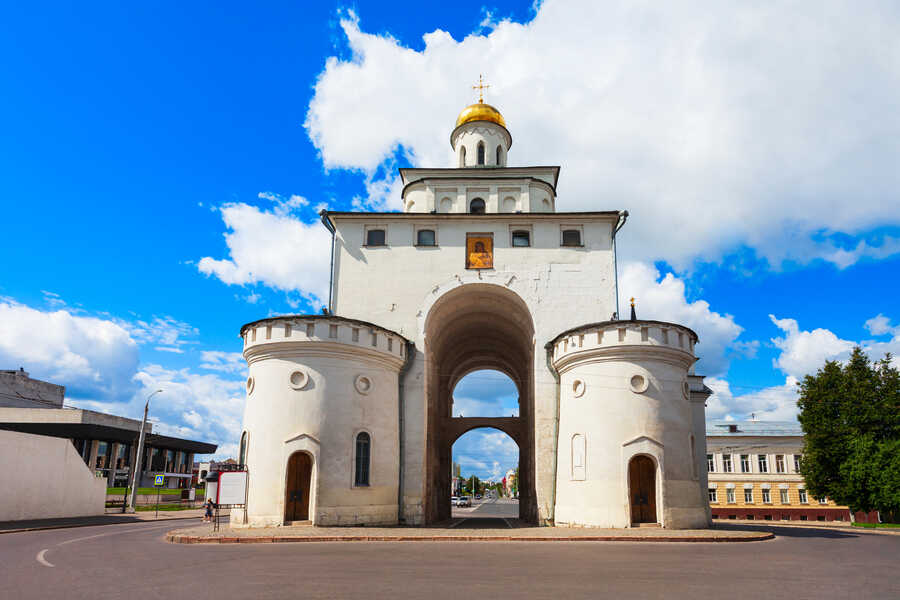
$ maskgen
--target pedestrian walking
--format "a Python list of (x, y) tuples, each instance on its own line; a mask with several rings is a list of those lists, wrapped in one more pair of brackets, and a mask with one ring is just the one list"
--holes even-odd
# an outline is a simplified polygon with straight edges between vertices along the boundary
[(212, 522), (214, 503), (210, 497), (205, 504), (205, 513), (203, 518), (203, 522)]

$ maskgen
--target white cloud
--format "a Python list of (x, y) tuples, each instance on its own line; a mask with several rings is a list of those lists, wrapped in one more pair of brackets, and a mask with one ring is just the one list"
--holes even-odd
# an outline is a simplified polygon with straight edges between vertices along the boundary
[(700, 359), (696, 368), (698, 374), (719, 375), (727, 372), (730, 352), (746, 356), (754, 351), (758, 344), (736, 340), (743, 330), (730, 315), (723, 315), (710, 309), (708, 302), (701, 300), (687, 302), (684, 281), (670, 273), (661, 278), (658, 269), (643, 263), (630, 263), (622, 266), (619, 281), (621, 318), (627, 318), (630, 310), (629, 298), (635, 297), (637, 318), (672, 322), (689, 327), (698, 334), (700, 341), (695, 350)]
[(900, 368), (900, 325), (893, 325), (890, 319), (881, 314), (875, 317), (866, 321), (865, 326), (872, 335), (878, 336), (891, 335), (890, 339), (886, 340), (866, 340), (861, 343), (864, 349), (873, 360), (881, 360), (886, 354), (890, 353), (893, 357), (891, 363), (895, 368)]
[(182, 414), (182, 420), (189, 425), (194, 428), (198, 428), (202, 426), (204, 419), (198, 412), (192, 410), (188, 412)]
[(259, 192), (258, 198), (272, 201), (275, 205), (274, 212), (280, 215), (287, 215), (296, 209), (304, 207), (309, 204), (308, 200), (301, 196), (297, 195), (291, 195), (286, 198), (282, 195), (269, 192)]
[(359, 211), (384, 211), (397, 210), (401, 208), (400, 196), (403, 188), (402, 179), (398, 176), (388, 176), (382, 179), (369, 175), (365, 182), (366, 195), (355, 197), (352, 202), (352, 209)]
[(456, 385), (453, 391), (453, 416), (478, 417), (501, 416), (518, 416), (519, 412), (518, 399), (518, 391), (514, 382), (506, 375), (497, 371), (487, 370), (482, 370), (470, 373), (463, 377)]
[(890, 333), (898, 333), (898, 328), (891, 327), (890, 319), (882, 314), (877, 315), (877, 316), (867, 320), (865, 324), (866, 329), (873, 335), (878, 336), (884, 335)]
[(500, 478), (509, 469), (515, 469), (518, 465), (519, 449), (515, 441), (504, 433), (491, 429), (476, 429), (461, 436), (453, 445), (453, 461), (461, 465), (464, 478), (474, 473), (481, 479), (497, 478), (497, 473), (501, 473)]
[(149, 418), (153, 424), (154, 433), (213, 443), (220, 445), (213, 457), (218, 458), (234, 457), (232, 449), (240, 437), (244, 403), (244, 385), (242, 379), (207, 373), (197, 373), (189, 369), (169, 369), (152, 363), (141, 367), (133, 376), (139, 387), (133, 394), (113, 401), (80, 400), (74, 403), (77, 407), (133, 418), (140, 418), (146, 398), (155, 390), (162, 389), (162, 393), (153, 395), (150, 404)]
[(157, 350), (178, 351), (182, 335), (196, 332), (193, 328), (170, 317), (130, 322), (119, 319), (73, 314), (69, 310), (43, 311), (18, 303), (11, 299), (0, 299), (0, 364), (10, 368), (21, 366), (33, 377), (66, 386), (66, 404), (130, 418), (140, 418), (147, 395), (160, 388), (165, 391), (152, 397), (150, 413), (156, 433), (224, 444), (218, 455), (224, 457), (228, 447), (239, 439), (244, 400), (243, 375), (244, 363), (239, 352), (201, 351), (203, 368), (219, 371), (225, 374), (195, 373), (188, 369), (173, 370), (157, 365), (140, 365), (140, 345), (160, 341), (170, 344)]
[(772, 338), (772, 343), (782, 351), (774, 361), (774, 365), (788, 375), (801, 379), (806, 375), (813, 375), (822, 367), (827, 360), (842, 360), (847, 358), (856, 343), (841, 339), (829, 330), (820, 328), (810, 331), (800, 331), (798, 321), (789, 318), (778, 319), (773, 315), (769, 315), (772, 322), (785, 333), (784, 337)]
[(796, 404), (798, 396), (797, 385), (798, 381), (795, 377), (787, 376), (783, 385), (770, 387), (736, 396), (733, 394), (728, 381), (714, 377), (706, 377), (705, 384), (715, 393), (707, 400), (706, 419), (747, 420), (752, 418), (763, 421), (795, 421), (798, 412)]
[(220, 208), (225, 225), (231, 231), (224, 235), (230, 258), (222, 259), (203, 257), (197, 265), (200, 272), (218, 277), (225, 284), (238, 285), (262, 283), (273, 288), (289, 292), (294, 291), (310, 296), (310, 300), (319, 302), (328, 296), (329, 264), (331, 237), (327, 230), (317, 221), (307, 223), (292, 215), (283, 202), (270, 211), (242, 203), (229, 203)]
[(173, 353), (183, 353), (182, 345), (194, 343), (181, 338), (188, 336), (195, 336), (199, 333), (197, 329), (189, 324), (178, 320), (170, 316), (154, 317), (148, 321), (138, 319), (131, 321), (120, 319), (113, 319), (113, 321), (129, 332), (132, 338), (140, 344), (158, 343), (156, 350)]
[(139, 356), (138, 345), (126, 329), (117, 323), (99, 318), (74, 314), (68, 310), (42, 311), (8, 300), (2, 300), (0, 304), (0, 363), (13, 368), (21, 366), (34, 377), (67, 385), (67, 396), (90, 397), (111, 400), (131, 395), (137, 385), (131, 380), (138, 366)]
[[(620, 248), (635, 260), (665, 259), (681, 270), (697, 259), (714, 261), (745, 244), (776, 266), (787, 260), (803, 264), (819, 257), (843, 268), (865, 256), (876, 259), (900, 252), (899, 238), (873, 234), (874, 227), (900, 224), (899, 170), (895, 168), (900, 147), (900, 64), (893, 58), (900, 50), (900, 16), (890, 2), (858, 4), (826, 0), (813, 11), (803, 4), (650, 2), (646, 3), (547, 0), (537, 6), (535, 19), (525, 25), (486, 18), (487, 33), (456, 40), (440, 29), (424, 35), (424, 50), (408, 49), (389, 36), (365, 33), (352, 13), (340, 21), (350, 52), (346, 59), (329, 57), (315, 87), (305, 125), (326, 167), (359, 170), (366, 175), (371, 204), (399, 206), (391, 169), (384, 169), (402, 152), (417, 166), (452, 165), (447, 136), (460, 109), (474, 100), (471, 85), (482, 67), (491, 86), (487, 99), (502, 110), (516, 141), (508, 157), (512, 164), (562, 164), (559, 210), (628, 209), (633, 215), (620, 237)], [(840, 232), (861, 236), (848, 244), (837, 240)]]
[(734, 394), (728, 381), (719, 377), (707, 377), (704, 382), (714, 393), (707, 402), (706, 414), (708, 419), (744, 420), (753, 417), (759, 420), (795, 420), (797, 413), (796, 402), (798, 398), (797, 384), (805, 375), (813, 375), (829, 360), (845, 361), (855, 345), (859, 345), (871, 360), (880, 360), (888, 352), (895, 354), (894, 365), (899, 366), (896, 355), (900, 350), (900, 327), (892, 327), (888, 318), (880, 314), (865, 322), (865, 326), (873, 335), (893, 334), (892, 340), (884, 341), (855, 341), (843, 340), (828, 329), (801, 330), (798, 321), (789, 318), (779, 319), (769, 314), (772, 323), (784, 332), (784, 336), (773, 338), (772, 343), (781, 351), (772, 364), (786, 374), (785, 384), (751, 391), (738, 395)]
[(462, 397), (454, 397), (453, 402), (453, 417), (506, 417), (519, 415), (519, 408), (515, 400), (511, 403), (498, 400), (483, 400), (474, 398)]
[(163, 389), (162, 393), (155, 395), (151, 402), (151, 414), (161, 422), (154, 425), (154, 432), (224, 445), (216, 452), (215, 457), (227, 458), (225, 445), (236, 443), (240, 436), (245, 396), (243, 380), (235, 378), (224, 378), (216, 374), (199, 374), (187, 369), (168, 369), (158, 365), (145, 365), (134, 378), (143, 386), (130, 402), (132, 414), (135, 408), (142, 411), (143, 399), (154, 390)]
[(200, 367), (205, 369), (229, 373), (243, 374), (246, 370), (247, 366), (246, 362), (243, 357), (242, 353), (238, 352), (212, 351), (201, 351), (201, 362)]
[(58, 308), (62, 308), (67, 306), (66, 302), (62, 299), (60, 295), (56, 293), (44, 290), (41, 290), (41, 293), (44, 297), (45, 304), (54, 309)]

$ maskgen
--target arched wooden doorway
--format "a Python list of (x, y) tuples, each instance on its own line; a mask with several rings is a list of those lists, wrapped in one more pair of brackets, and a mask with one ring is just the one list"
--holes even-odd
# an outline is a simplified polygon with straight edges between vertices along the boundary
[(311, 489), (312, 457), (306, 452), (296, 452), (290, 456), (287, 469), (285, 512), (285, 522), (309, 520), (309, 513)]
[(631, 508), (631, 520), (633, 524), (648, 523), (657, 523), (655, 479), (655, 465), (653, 460), (646, 456), (636, 456), (629, 463), (629, 492)]

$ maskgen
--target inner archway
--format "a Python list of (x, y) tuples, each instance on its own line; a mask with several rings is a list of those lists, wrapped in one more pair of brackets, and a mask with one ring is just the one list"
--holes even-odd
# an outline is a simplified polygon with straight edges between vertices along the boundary
[(454, 500), (450, 510), (456, 527), (484, 527), (505, 528), (510, 525), (506, 520), (520, 518), (518, 485), (519, 461), (519, 448), (515, 441), (504, 432), (491, 428), (477, 428), (462, 434), (452, 445), (452, 468), (451, 493)]
[[(447, 520), (451, 517), (452, 445), (461, 435), (475, 428), (492, 427), (510, 436), (520, 448), (518, 486), (520, 518), (531, 523), (537, 523), (537, 507), (534, 480), (534, 412), (533, 401), (534, 327), (527, 305), (518, 295), (503, 286), (472, 282), (443, 294), (430, 309), (425, 323), (426, 403), (427, 411), (425, 517), (426, 524)], [(502, 373), (513, 382), (518, 392), (519, 413), (509, 416), (453, 416), (453, 389), (467, 374), (488, 369)]]
[(508, 375), (499, 371), (486, 369), (469, 372), (456, 383), (451, 396), (453, 417), (519, 417), (519, 409), (518, 386)]

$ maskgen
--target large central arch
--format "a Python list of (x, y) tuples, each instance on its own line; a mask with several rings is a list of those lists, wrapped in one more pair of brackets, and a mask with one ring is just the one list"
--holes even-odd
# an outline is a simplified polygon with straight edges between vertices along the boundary
[[(537, 523), (537, 506), (534, 481), (534, 325), (526, 304), (518, 295), (501, 285), (474, 283), (464, 285), (447, 292), (431, 307), (425, 322), (426, 399), (427, 421), (425, 458), (426, 462), (425, 523), (432, 523), (450, 518), (450, 493), (453, 443), (463, 433), (479, 427), (493, 427), (507, 433), (519, 446), (519, 461), (520, 519)], [(493, 369), (507, 374), (517, 386), (519, 395), (519, 417), (452, 417), (452, 392), (457, 382), (468, 373), (481, 369)]]

